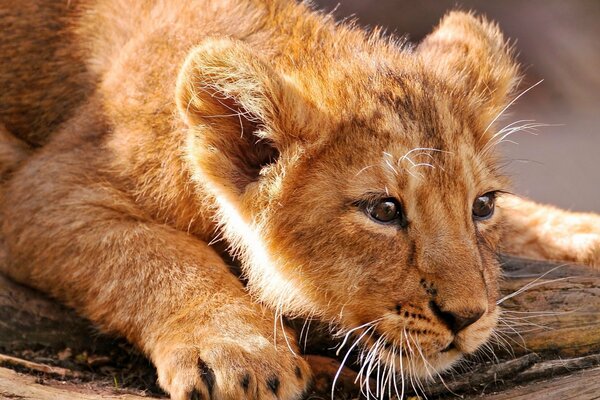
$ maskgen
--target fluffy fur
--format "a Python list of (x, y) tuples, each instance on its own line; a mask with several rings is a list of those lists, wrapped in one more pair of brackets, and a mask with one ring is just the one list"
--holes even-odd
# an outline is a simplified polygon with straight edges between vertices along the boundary
[[(364, 374), (378, 361), (400, 376), (423, 376), (441, 369), (485, 343), (496, 324), (499, 266), (495, 255), (503, 249), (519, 255), (600, 264), (600, 218), (594, 215), (572, 214), (502, 194), (493, 218), (475, 222), (471, 209), (474, 199), (485, 193), (506, 190), (507, 181), (498, 170), (492, 146), (498, 138), (493, 123), (511, 99), (519, 80), (518, 68), (497, 26), (467, 13), (451, 12), (417, 48), (335, 21), (300, 4), (282, 0), (154, 1), (94, 0), (61, 2), (57, 7), (37, 7), (38, 0), (28, 0), (12, 7), (10, 21), (44, 21), (60, 28), (58, 37), (45, 24), (36, 38), (24, 31), (0, 43), (0, 53), (11, 60), (1, 65), (3, 120), (9, 130), (33, 144), (46, 144), (32, 153), (3, 133), (0, 162), (7, 177), (3, 187), (2, 230), (6, 256), (1, 268), (15, 279), (45, 291), (78, 310), (106, 331), (117, 332), (142, 349), (157, 366), (160, 385), (175, 399), (300, 398), (310, 379), (309, 365), (299, 356), (294, 334), (278, 318), (283, 314), (327, 321), (367, 349)], [(406, 227), (377, 224), (367, 216), (360, 206), (385, 196), (399, 199), (408, 220)], [(223, 259), (226, 253), (240, 259), (247, 286), (242, 284)], [(52, 53), (50, 69), (39, 69), (50, 57), (40, 49), (49, 43), (60, 50)], [(30, 81), (47, 82), (43, 95)], [(471, 320), (463, 329), (454, 329), (457, 320)]]

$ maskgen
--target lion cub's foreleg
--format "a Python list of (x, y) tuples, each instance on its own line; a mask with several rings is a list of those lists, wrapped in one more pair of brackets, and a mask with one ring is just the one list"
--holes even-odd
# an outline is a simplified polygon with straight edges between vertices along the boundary
[(17, 280), (39, 288), (68, 303), (105, 329), (124, 335), (146, 352), (158, 369), (160, 385), (168, 391), (173, 399), (208, 398), (217, 399), (300, 398), (310, 374), (306, 362), (291, 352), (287, 343), (294, 347), (293, 335), (288, 332), (289, 340), (284, 339), (280, 325), (275, 340), (273, 314), (252, 302), (240, 283), (217, 254), (206, 244), (187, 234), (153, 222), (123, 193), (106, 183), (106, 179), (96, 177), (92, 160), (86, 167), (68, 153), (47, 157), (42, 154), (33, 157), (14, 177), (9, 185), (3, 209), (3, 233), (7, 243), (9, 264), (2, 268)]
[(502, 250), (511, 254), (528, 257), (560, 261), (573, 262), (600, 267), (600, 214), (568, 212), (551, 206), (543, 205), (511, 195), (504, 195), (499, 199), (499, 203), (505, 223), (505, 228), (502, 243)]
[(10, 174), (11, 171), (15, 169), (18, 165), (23, 160), (29, 155), (30, 151), (29, 147), (23, 142), (12, 135), (0, 121), (0, 182), (6, 180)]

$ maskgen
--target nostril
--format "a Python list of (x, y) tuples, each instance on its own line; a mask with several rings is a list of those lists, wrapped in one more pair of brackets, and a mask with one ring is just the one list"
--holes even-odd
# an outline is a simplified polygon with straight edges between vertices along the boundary
[(445, 353), (457, 348), (456, 347), (455, 342), (451, 342), (447, 347), (443, 349), (442, 348), (441, 353)]
[(430, 301), (429, 306), (433, 313), (442, 320), (445, 325), (455, 334), (459, 332), (474, 323), (482, 317), (485, 311), (481, 309), (453, 311), (442, 310), (434, 301)]
[(442, 320), (442, 322), (454, 332), (454, 328), (453, 328), (456, 324), (455, 316), (451, 313), (446, 312), (441, 310), (439, 306), (434, 301), (430, 301), (429, 306), (432, 311), (438, 318)]
[(483, 310), (471, 310), (469, 311), (465, 311), (464, 314), (453, 314), (455, 319), (455, 325), (452, 332), (457, 333), (462, 330), (471, 325), (480, 319), (483, 315), (485, 311)]

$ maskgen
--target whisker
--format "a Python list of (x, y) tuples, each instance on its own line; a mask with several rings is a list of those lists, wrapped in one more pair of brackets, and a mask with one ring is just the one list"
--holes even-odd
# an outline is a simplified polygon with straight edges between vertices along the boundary
[(400, 345), (399, 352), (398, 356), (400, 360), (400, 379), (402, 379), (402, 389), (400, 394), (398, 390), (397, 379), (398, 375), (396, 369), (396, 346), (394, 346), (393, 349), (392, 367), (393, 375), (393, 383), (394, 391), (398, 400), (402, 400), (404, 396), (404, 380), (402, 364), (402, 349)]
[[(363, 369), (365, 366), (367, 367), (365, 373), (365, 378), (367, 385), (367, 396), (372, 393), (370, 389), (370, 377), (374, 369), (379, 367), (379, 362), (375, 360), (378, 352), (378, 349), (382, 342), (382, 337), (380, 337), (371, 348), (367, 355)], [(379, 379), (379, 374), (378, 372), (376, 384), (379, 385), (378, 381)]]
[(531, 316), (522, 318), (532, 318), (548, 316), (558, 316), (566, 314), (570, 314), (578, 310), (577, 309), (566, 311), (522, 311), (508, 310), (504, 309), (501, 314), (525, 314), (529, 315)]
[(336, 356), (339, 356), (339, 354), (342, 349), (345, 345), (350, 335), (354, 332), (358, 330), (375, 324), (381, 320), (381, 318), (375, 320), (351, 329), (347, 331), (345, 335), (342, 343), (336, 352)]
[[(486, 342), (482, 347), (482, 352), (487, 355), (492, 362), (499, 363), (499, 360), (493, 348), (489, 342)], [(505, 343), (501, 342), (501, 340), (496, 337), (497, 333), (493, 331), (490, 338), (490, 342), (494, 343), (510, 354), (514, 354), (514, 353), (511, 347), (506, 345)]]
[[(410, 352), (409, 365), (409, 378), (411, 379), (411, 383), (416, 393), (421, 392), (424, 396), (427, 400), (427, 398), (424, 392), (424, 389), (417, 375), (412, 372), (416, 372), (415, 361), (415, 353), (412, 349), (410, 344), (411, 338), (410, 333), (408, 333), (406, 342)], [(416, 386), (414, 385), (416, 381)]]
[(511, 350), (509, 353), (514, 355), (514, 351), (512, 351), (512, 347), (508, 341), (512, 342), (521, 348), (526, 351), (528, 351), (528, 349), (525, 342), (523, 340), (522, 343), (521, 343), (516, 340), (512, 337), (504, 332), (497, 330), (496, 332), (497, 336), (496, 337), (497, 339), (502, 341)]
[[(369, 322), (371, 323), (364, 324), (359, 327), (353, 329), (349, 331), (346, 335), (344, 339), (344, 345), (349, 334), (354, 331), (362, 327), (369, 326), (365, 330), (354, 342), (349, 348), (345, 355), (339, 368), (335, 375), (332, 385), (331, 395), (331, 399), (334, 400), (334, 392), (336, 383), (349, 356), (351, 352), (359, 343), (362, 338), (367, 335), (369, 331), (374, 330), (376, 326), (374, 322)], [(343, 344), (336, 353), (336, 355), (339, 355), (339, 352), (343, 346)]]
[(406, 333), (406, 329), (402, 328), (402, 332), (400, 334), (400, 374), (402, 381), (402, 396), (400, 396), (400, 400), (404, 398), (404, 392), (406, 384), (405, 385), (404, 376), (404, 369), (402, 353), (402, 349), (403, 349), (402, 345), (404, 342), (404, 337)]
[(549, 284), (565, 280), (571, 279), (573, 277), (562, 277), (564, 278), (559, 278), (551, 280), (535, 283), (531, 282), (533, 283), (527, 285), (511, 294), (504, 297), (497, 303), (498, 305), (507, 300), (514, 297), (519, 295), (526, 291), (540, 286)]
[(376, 165), (369, 165), (361, 169), (356, 173), (355, 177), (359, 175), (366, 170), (375, 166)]
[(385, 397), (387, 391), (390, 397), (392, 396), (392, 381), (394, 378), (392, 369), (393, 359), (393, 353), (390, 351), (388, 351), (384, 364), (384, 373), (385, 379), (382, 385), (382, 397)]
[[(537, 128), (544, 127), (549, 127), (562, 126), (559, 124), (552, 124), (534, 123), (533, 123), (515, 127), (506, 130), (502, 130), (498, 132), (489, 139), (487, 143), (482, 150), (482, 153), (486, 153), (488, 151), (493, 147), (497, 146), (501, 143), (507, 143), (518, 144), (511, 140), (505, 139), (509, 136), (519, 132), (525, 132), (532, 135), (537, 135)], [(496, 139), (499, 135), (500, 139)]]
[(493, 125), (504, 113), (509, 108), (520, 98), (530, 91), (531, 90), (543, 82), (543, 79), (542, 79), (528, 88), (522, 92), (506, 105), (498, 114), (489, 124), (485, 129), (483, 133), (485, 135), (487, 132)]
[(534, 322), (525, 320), (525, 321), (518, 320), (514, 320), (510, 318), (503, 317), (501, 322), (506, 322), (504, 323), (510, 322), (510, 326), (513, 327), (532, 327), (548, 331), (548, 330), (552, 330), (555, 328), (550, 327), (550, 326), (538, 324)]
[(296, 352), (293, 349), (289, 340), (288, 341), (287, 333), (284, 326), (283, 315), (283, 311), (281, 311), (279, 315), (279, 317), (281, 328), (283, 333), (284, 339), (288, 348), (292, 353), (295, 356), (297, 356)]
[(562, 278), (558, 278), (553, 280), (536, 283), (541, 279), (560, 268), (565, 266), (568, 264), (561, 264), (547, 271), (532, 281), (528, 283), (521, 288), (514, 292), (510, 294), (505, 296), (499, 300), (498, 300), (496, 304), (499, 305), (505, 301), (522, 293), (525, 291), (538, 286), (551, 283), (562, 280), (569, 279), (569, 277)]
[[(502, 320), (500, 322), (504, 324), (515, 334), (520, 338), (522, 345), (523, 348), (526, 349), (526, 343), (524, 339), (520, 333), (512, 326), (506, 322)], [(512, 339), (509, 334), (507, 337), (510, 341)], [(504, 333), (503, 331), (499, 330), (499, 333)]]
[(277, 346), (277, 333), (278, 319), (278, 315), (281, 303), (281, 300), (279, 300), (277, 305), (275, 308), (274, 322), (273, 331), (273, 337), (274, 345)]

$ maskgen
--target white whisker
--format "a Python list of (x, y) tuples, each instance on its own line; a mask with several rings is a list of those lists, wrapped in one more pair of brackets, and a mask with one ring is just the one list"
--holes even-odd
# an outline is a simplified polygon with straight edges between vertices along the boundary
[(355, 177), (357, 176), (366, 170), (375, 166), (376, 165), (369, 165), (365, 167), (364, 167), (357, 172), (355, 176)]
[[(334, 378), (332, 385), (331, 395), (331, 399), (334, 400), (334, 395), (335, 385), (347, 360), (349, 356), (351, 351), (358, 345), (360, 341), (367, 333), (375, 328), (375, 324), (373, 322), (366, 324), (360, 326), (362, 327), (369, 326), (354, 342), (350, 347), (346, 353)], [(351, 330), (349, 333), (355, 331), (360, 328), (360, 327)], [(344, 344), (347, 339), (348, 334), (347, 334), (344, 340)], [(341, 347), (336, 354), (337, 356)]]
[(490, 128), (504, 113), (507, 109), (511, 107), (516, 101), (527, 93), (534, 88), (543, 82), (543, 79), (542, 79), (528, 88), (522, 92), (511, 101), (509, 102), (507, 106), (505, 106), (489, 124), (485, 129), (483, 133), (485, 135)]
[(341, 345), (340, 346), (336, 352), (336, 356), (339, 356), (339, 354), (342, 349), (345, 345), (350, 335), (357, 330), (361, 329), (368, 326), (371, 326), (381, 320), (381, 318), (372, 321), (364, 324), (349, 330), (345, 335)]
[(289, 340), (288, 341), (287, 333), (284, 326), (283, 316), (283, 312), (280, 312), (279, 317), (281, 328), (283, 333), (284, 339), (289, 350), (296, 356), (297, 356), (296, 352), (293, 349)]
[(538, 284), (536, 282), (558, 269), (565, 266), (567, 264), (562, 264), (553, 268), (546, 272), (516, 291), (498, 300), (496, 304), (499, 305), (505, 301), (520, 294), (525, 291), (531, 289), (532, 287), (536, 287), (542, 284), (546, 284), (562, 280), (569, 278), (560, 278), (549, 281), (545, 281)]

